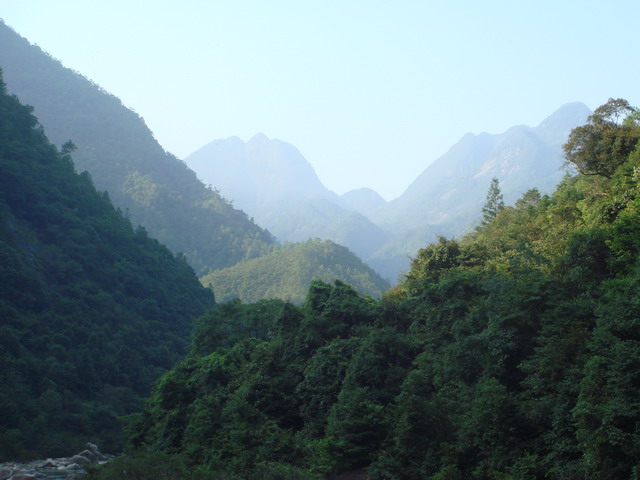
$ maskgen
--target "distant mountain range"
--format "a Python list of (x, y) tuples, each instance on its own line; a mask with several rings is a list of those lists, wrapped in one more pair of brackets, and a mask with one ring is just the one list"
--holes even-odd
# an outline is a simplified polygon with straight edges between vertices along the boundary
[(585, 122), (590, 110), (583, 103), (568, 103), (546, 118), (538, 127), (515, 126), (500, 134), (494, 135), (483, 133), (477, 135), (467, 134), (446, 153), (426, 168), (400, 197), (390, 202), (372, 216), (375, 222), (381, 225), (405, 228), (411, 225), (455, 225), (454, 230), (459, 233), (474, 226), (478, 221), (484, 198), (492, 178), (498, 178), (507, 203), (512, 203), (526, 190), (536, 186), (541, 192), (550, 192), (563, 176), (561, 166), (563, 162), (561, 147), (573, 128)]
[[(276, 139), (271, 140), (262, 134), (258, 134), (245, 143), (237, 137), (215, 140), (199, 149), (187, 157), (185, 161), (205, 184), (210, 184), (222, 194), (282, 241), (304, 241), (310, 238), (328, 239), (346, 246), (365, 259), (381, 247), (387, 239), (387, 235), (362, 213), (378, 207), (384, 200), (372, 191), (366, 199), (362, 193), (347, 194), (346, 200), (325, 187), (320, 181), (313, 168), (294, 146)], [(354, 209), (349, 202), (361, 202)]]
[[(117, 99), (78, 73), (66, 68), (57, 61), (0, 22), (0, 67), (3, 71), (8, 91), (34, 107), (34, 111), (53, 143), (60, 145), (71, 139), (78, 149), (72, 155), (77, 171), (89, 171), (98, 190), (107, 191), (114, 204), (136, 225), (142, 225), (149, 233), (176, 253), (182, 253), (199, 276), (274, 252), (278, 247), (270, 232), (260, 227), (241, 210), (234, 207), (214, 189), (206, 187), (187, 166), (160, 146), (142, 119)], [(335, 237), (340, 243), (349, 243), (354, 231), (360, 232), (377, 228), (364, 217), (335, 206), (340, 197), (322, 187), (311, 167), (296, 159), (293, 147), (282, 144), (276, 145), (270, 155), (265, 148), (270, 142), (264, 137), (257, 136), (252, 143), (252, 149), (266, 153), (273, 165), (261, 165), (249, 154), (239, 170), (221, 170), (220, 177), (237, 174), (236, 183), (254, 183), (276, 171), (291, 171), (291, 176), (279, 188), (291, 190), (297, 183), (301, 193), (314, 192), (313, 201), (306, 203), (295, 200), (301, 222), (291, 240), (305, 240), (316, 235), (327, 224), (339, 230)], [(310, 259), (304, 263), (311, 278), (325, 278), (330, 266), (322, 266)], [(244, 153), (242, 141), (227, 143), (229, 158), (239, 160)], [(357, 244), (366, 252), (376, 250), (375, 234), (365, 239), (358, 237)], [(359, 260), (350, 252), (339, 257), (353, 267)], [(366, 266), (361, 264), (362, 272), (350, 271), (350, 279), (369, 274)], [(288, 294), (271, 289), (270, 294), (283, 299)], [(216, 186), (225, 182), (213, 179), (206, 182)], [(305, 220), (314, 217), (317, 227)], [(277, 210), (271, 215), (277, 220), (280, 216)], [(277, 163), (283, 159), (289, 162), (283, 166)], [(270, 205), (279, 205), (277, 196)], [(224, 296), (235, 296), (227, 289)], [(308, 284), (298, 286), (306, 291)], [(341, 217), (342, 225), (334, 219)], [(313, 255), (307, 248), (304, 254)]]
[[(416, 254), (415, 246), (431, 242), (436, 235), (459, 236), (477, 226), (481, 217), (481, 211), (492, 178), (498, 178), (505, 202), (512, 205), (525, 191), (535, 187), (543, 193), (551, 192), (566, 172), (561, 169), (564, 162), (561, 147), (573, 128), (584, 123), (591, 112), (586, 105), (577, 102), (565, 104), (540, 123), (537, 127), (515, 126), (500, 134), (467, 134), (448, 151), (425, 169), (401, 196), (371, 214), (372, 221), (387, 231), (398, 232), (391, 241), (367, 261), (381, 273), (393, 279), (400, 271), (407, 271), (409, 264), (408, 257)], [(389, 262), (392, 257), (397, 261)]]
[(429, 165), (399, 198), (387, 203), (373, 190), (361, 189), (339, 196), (322, 185), (312, 167), (293, 145), (258, 134), (246, 143), (236, 137), (212, 141), (187, 157), (184, 163), (162, 149), (140, 117), (122, 105), (120, 101), (79, 74), (68, 69), (0, 23), (0, 61), (9, 91), (35, 107), (35, 112), (55, 144), (61, 144), (70, 138), (79, 147), (73, 158), (79, 170), (89, 170), (98, 189), (108, 191), (115, 205), (175, 252), (182, 252), (200, 276), (272, 252), (275, 244), (272, 234), (280, 241), (305, 241), (310, 238), (328, 239), (349, 248), (392, 283), (409, 267), (409, 259), (437, 235), (458, 236), (476, 226), (491, 178), (498, 178), (507, 204), (513, 202), (528, 189), (536, 186), (542, 193), (550, 191), (563, 176), (561, 146), (572, 128), (583, 123), (591, 111), (581, 103), (566, 104), (536, 127), (516, 126), (500, 134), (467, 134), (444, 155)]
[(187, 157), (185, 161), (205, 183), (211, 184), (281, 240), (300, 241), (314, 237), (331, 240), (349, 247), (389, 280), (395, 281), (400, 273), (408, 269), (410, 258), (422, 247), (439, 235), (458, 236), (477, 226), (491, 178), (498, 177), (506, 203), (512, 203), (527, 190), (536, 187), (543, 193), (551, 191), (563, 176), (561, 147), (573, 128), (585, 122), (590, 110), (583, 103), (567, 103), (535, 127), (515, 126), (500, 134), (467, 134), (444, 155), (429, 165), (400, 197), (388, 203), (372, 189), (359, 189), (339, 196), (322, 185), (312, 167), (295, 147), (277, 139), (270, 140), (260, 133), (245, 143), (237, 137), (213, 141)]

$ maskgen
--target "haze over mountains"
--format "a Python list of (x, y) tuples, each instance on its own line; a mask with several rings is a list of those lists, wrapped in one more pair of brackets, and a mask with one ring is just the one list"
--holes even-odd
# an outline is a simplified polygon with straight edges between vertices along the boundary
[(245, 143), (237, 137), (215, 140), (187, 157), (185, 161), (205, 183), (211, 183), (226, 197), (283, 241), (299, 241), (314, 237), (331, 240), (349, 247), (389, 280), (395, 281), (400, 273), (408, 268), (410, 257), (437, 235), (458, 236), (477, 226), (491, 178), (498, 177), (506, 203), (512, 203), (524, 192), (535, 187), (543, 193), (550, 192), (563, 176), (561, 147), (572, 128), (584, 123), (590, 111), (583, 103), (569, 103), (558, 109), (536, 127), (515, 126), (500, 134), (467, 134), (444, 155), (428, 166), (400, 197), (387, 203), (372, 189), (359, 189), (339, 196), (322, 185), (312, 167), (295, 147), (277, 139), (270, 140), (260, 133)]
[(217, 194), (203, 185), (185, 164), (163, 149), (144, 122), (135, 112), (123, 106), (119, 99), (108, 93), (78, 73), (67, 68), (0, 22), (0, 63), (9, 92), (18, 96), (21, 101), (34, 107), (34, 112), (53, 143), (59, 145), (71, 139), (77, 147), (73, 159), (78, 171), (87, 170), (92, 176), (97, 188), (108, 192), (115, 205), (128, 214), (135, 225), (141, 224), (155, 237), (174, 251), (183, 253), (200, 276), (216, 268), (224, 268), (244, 259), (253, 258), (269, 251), (274, 242), (270, 234), (249, 220), (243, 212), (233, 208)]
[(322, 185), (312, 166), (293, 145), (258, 134), (246, 143), (236, 137), (213, 141), (185, 158), (186, 164), (163, 150), (139, 116), (122, 105), (120, 101), (76, 73), (69, 70), (5, 26), (0, 25), (0, 61), (10, 91), (35, 107), (35, 112), (55, 143), (60, 144), (71, 138), (79, 148), (73, 157), (79, 170), (89, 170), (98, 188), (108, 191), (115, 204), (175, 252), (183, 252), (200, 276), (271, 252), (275, 245), (272, 233), (280, 242), (299, 242), (312, 238), (327, 239), (350, 249), (392, 283), (409, 267), (409, 258), (438, 235), (458, 236), (477, 225), (491, 177), (498, 177), (507, 204), (532, 187), (549, 192), (563, 176), (561, 146), (572, 128), (584, 122), (590, 111), (581, 103), (566, 104), (536, 127), (516, 126), (500, 134), (467, 134), (444, 155), (429, 165), (400, 197), (387, 203), (372, 189), (359, 189), (339, 196)]
[(399, 198), (395, 199), (372, 216), (377, 223), (388, 226), (405, 226), (409, 224), (455, 225), (454, 232), (473, 227), (477, 222), (482, 204), (492, 177), (498, 178), (507, 204), (512, 203), (526, 190), (535, 187), (542, 192), (548, 192), (559, 182), (563, 175), (561, 168), (563, 161), (561, 147), (573, 128), (585, 122), (590, 110), (583, 103), (570, 103), (562, 106), (535, 128), (522, 125), (512, 127), (503, 133), (494, 135), (483, 133), (477, 135), (467, 134), (444, 155), (427, 167)]
[[(53, 143), (60, 145), (71, 139), (77, 147), (73, 159), (76, 169), (89, 171), (98, 189), (107, 191), (115, 206), (121, 209), (135, 225), (143, 225), (150, 234), (176, 253), (182, 253), (199, 276), (268, 254), (279, 248), (271, 234), (249, 219), (244, 212), (234, 207), (213, 189), (206, 187), (186, 165), (161, 147), (144, 122), (136, 113), (122, 105), (120, 101), (78, 73), (70, 70), (0, 22), (0, 66), (3, 70), (9, 92), (34, 107), (34, 111)], [(304, 278), (324, 278), (329, 271), (347, 283), (361, 276), (377, 275), (369, 270), (351, 271), (345, 276), (330, 268), (316, 271), (318, 263), (302, 254), (285, 258), (289, 263), (280, 268), (305, 272)], [(388, 286), (380, 277), (368, 278), (366, 283), (384, 285), (376, 294)], [(306, 256), (319, 255), (320, 244), (304, 249)], [(348, 252), (350, 265), (357, 265), (355, 254)], [(308, 236), (303, 232), (299, 237), (306, 240)], [(285, 292), (271, 294), (287, 297)]]
[[(544, 196), (562, 176), (560, 148), (569, 130), (589, 113), (584, 104), (566, 104), (536, 127), (516, 126), (500, 134), (467, 135), (422, 173), (400, 198), (388, 203), (368, 188), (338, 196), (324, 187), (302, 155), (291, 145), (258, 135), (246, 143), (234, 138), (201, 149), (203, 169), (216, 162), (220, 167), (207, 188), (184, 163), (162, 149), (140, 117), (77, 73), (72, 73), (3, 26), (0, 30), (0, 67), (9, 71), (13, 90), (31, 99), (48, 123), (43, 125), (0, 80), (0, 386), (0, 462), (66, 455), (93, 441), (120, 455), (82, 475), (91, 480), (134, 478), (285, 480), (350, 478), (389, 479), (636, 479), (640, 458), (639, 368), (640, 362), (640, 111), (623, 99), (610, 99), (569, 135), (567, 159), (580, 173), (563, 178), (555, 192)], [(412, 255), (410, 270), (394, 289), (344, 245), (317, 239), (281, 244), (215, 190), (225, 189), (285, 235), (338, 237), (391, 278)], [(0, 479), (37, 478), (14, 463), (0, 465)], [(500, 179), (507, 203), (483, 209), (490, 181), (494, 200), (501, 199), (494, 177)], [(91, 448), (70, 459), (79, 468), (96, 460)], [(428, 243), (436, 234), (457, 235), (473, 227), (470, 235)], [(59, 149), (45, 136), (49, 125), (62, 145)], [(51, 467), (51, 459), (30, 463), (29, 469)], [(96, 189), (87, 168), (111, 195)], [(153, 236), (168, 240), (173, 252)]]
[(346, 246), (364, 259), (377, 250), (386, 239), (386, 235), (368, 219), (351, 207), (336, 194), (325, 187), (320, 181), (313, 168), (294, 146), (276, 139), (271, 140), (262, 134), (258, 134), (245, 143), (237, 137), (215, 140), (188, 156), (185, 161), (198, 175), (203, 182), (214, 186), (237, 207), (248, 213), (259, 224), (265, 227), (281, 241), (304, 241), (310, 238), (328, 239)]

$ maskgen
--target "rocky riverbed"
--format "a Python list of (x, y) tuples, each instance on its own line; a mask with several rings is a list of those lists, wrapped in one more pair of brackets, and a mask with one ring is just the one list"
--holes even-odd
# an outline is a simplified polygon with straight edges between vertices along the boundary
[(0, 464), (0, 480), (29, 480), (33, 479), (56, 480), (75, 480), (79, 479), (85, 471), (85, 467), (90, 464), (98, 464), (106, 462), (110, 457), (102, 453), (96, 445), (88, 443), (85, 450), (71, 457), (51, 458), (44, 460), (38, 460), (25, 463), (10, 462)]

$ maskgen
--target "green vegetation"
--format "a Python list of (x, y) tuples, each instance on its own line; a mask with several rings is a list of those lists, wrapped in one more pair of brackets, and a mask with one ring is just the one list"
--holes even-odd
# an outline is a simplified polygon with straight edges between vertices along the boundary
[(320, 279), (331, 282), (336, 278), (355, 286), (361, 293), (374, 297), (379, 297), (389, 288), (389, 284), (381, 278), (371, 269), (346, 248), (330, 241), (310, 240), (304, 243), (287, 244), (262, 257), (239, 263), (235, 266), (214, 272), (201, 278), (202, 284), (211, 286), (218, 300), (223, 301), (238, 298), (245, 302), (255, 302), (262, 299), (277, 298), (300, 305), (304, 300), (311, 280)]
[(29, 107), (22, 106), (15, 97), (8, 95), (0, 78), (0, 385), (0, 460), (13, 460), (30, 457), (61, 456), (80, 450), (87, 441), (98, 442), (107, 452), (122, 449), (121, 416), (138, 410), (153, 381), (185, 355), (193, 319), (214, 304), (212, 293), (201, 286), (184, 257), (177, 257), (150, 237), (143, 228), (133, 229), (128, 219), (113, 207), (107, 195), (97, 193), (88, 174), (76, 174), (70, 154), (74, 146), (68, 142), (60, 152), (49, 143)]
[(486, 225), (492, 221), (505, 206), (498, 179), (494, 177), (491, 182), (485, 204), (482, 210), (482, 225)]
[(270, 234), (248, 219), (245, 213), (235, 209), (216, 191), (206, 187), (186, 165), (161, 147), (141, 117), (123, 105), (120, 101), (78, 73), (68, 69), (0, 22), (0, 62), (9, 91), (19, 97), (22, 102), (33, 106), (36, 115), (53, 143), (60, 145), (71, 139), (77, 147), (73, 160), (79, 171), (89, 171), (100, 191), (107, 191), (114, 204), (128, 215), (134, 225), (143, 225), (151, 235), (176, 253), (182, 253), (199, 276), (212, 270), (233, 265), (239, 261), (256, 257), (269, 251), (274, 242)]
[[(198, 320), (190, 355), (160, 379), (142, 413), (133, 422), (130, 455), (95, 473), (92, 478), (130, 478), (121, 465), (170, 458), (193, 478), (274, 479), (325, 478), (342, 471), (368, 467), (369, 479), (433, 480), (492, 479), (627, 479), (640, 477), (640, 281), (640, 151), (636, 147), (624, 157), (598, 158), (606, 174), (567, 176), (552, 196), (541, 196), (536, 190), (528, 191), (515, 205), (498, 209), (490, 221), (459, 241), (444, 238), (420, 251), (404, 281), (378, 301), (361, 297), (345, 283), (313, 282), (302, 307), (276, 301), (253, 305), (223, 304)], [(633, 131), (639, 139), (637, 110), (631, 109), (618, 123), (609, 125), (608, 139)], [(583, 148), (581, 158), (599, 153)]]

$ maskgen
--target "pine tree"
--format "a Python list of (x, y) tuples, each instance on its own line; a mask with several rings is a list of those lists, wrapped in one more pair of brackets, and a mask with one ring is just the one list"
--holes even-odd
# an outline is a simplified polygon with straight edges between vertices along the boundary
[(482, 210), (482, 226), (490, 223), (493, 218), (495, 218), (499, 211), (502, 210), (505, 206), (498, 179), (494, 177), (491, 182), (487, 195), (485, 203)]

